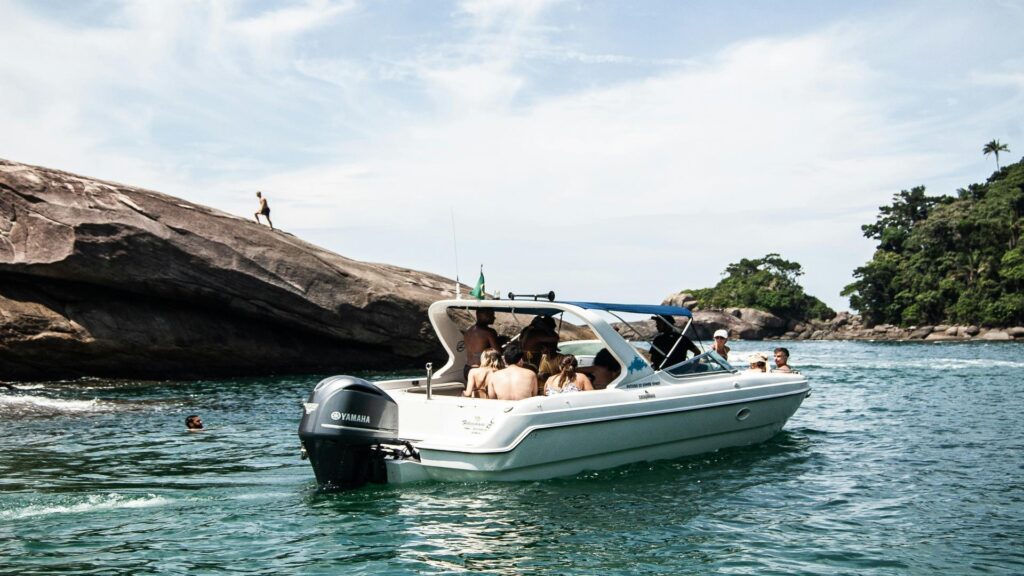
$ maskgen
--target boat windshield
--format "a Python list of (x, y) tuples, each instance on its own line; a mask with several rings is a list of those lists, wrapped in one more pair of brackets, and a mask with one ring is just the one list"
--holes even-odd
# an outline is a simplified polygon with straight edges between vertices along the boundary
[(605, 348), (604, 342), (600, 340), (581, 340), (577, 341), (559, 342), (557, 351), (562, 354), (571, 354), (575, 356), (595, 356), (601, 349)]
[[(559, 342), (558, 347), (558, 352), (562, 354), (572, 354), (577, 357), (584, 356), (594, 356), (607, 345), (601, 340), (580, 340), (578, 341)], [(628, 341), (631, 345), (642, 353), (646, 357), (649, 353), (650, 347), (650, 343), (645, 341)]]
[(727, 361), (714, 351), (708, 351), (686, 361), (667, 368), (665, 371), (674, 376), (681, 377), (726, 372), (735, 372), (736, 370)]

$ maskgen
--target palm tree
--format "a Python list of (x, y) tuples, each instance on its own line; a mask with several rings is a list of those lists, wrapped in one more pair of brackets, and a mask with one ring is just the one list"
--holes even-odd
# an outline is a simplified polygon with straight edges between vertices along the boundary
[(993, 140), (985, 145), (983, 149), (984, 156), (994, 153), (997, 164), (997, 170), (999, 170), (999, 152), (1009, 152), (1008, 146), (999, 142), (998, 140)]

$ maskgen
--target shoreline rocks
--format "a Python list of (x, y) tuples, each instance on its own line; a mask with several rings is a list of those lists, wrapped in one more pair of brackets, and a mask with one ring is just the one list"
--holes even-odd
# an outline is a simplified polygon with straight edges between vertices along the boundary
[(697, 338), (708, 339), (715, 330), (726, 329), (732, 339), (753, 340), (830, 340), (909, 341), (981, 341), (992, 342), (1024, 340), (1024, 327), (982, 327), (974, 325), (960, 326), (939, 325), (903, 327), (885, 324), (866, 326), (861, 317), (846, 311), (840, 312), (830, 320), (812, 320), (806, 321), (782, 319), (767, 312), (747, 308), (703, 309), (692, 295), (685, 293), (676, 293), (663, 300), (664, 305), (684, 306), (692, 310)]

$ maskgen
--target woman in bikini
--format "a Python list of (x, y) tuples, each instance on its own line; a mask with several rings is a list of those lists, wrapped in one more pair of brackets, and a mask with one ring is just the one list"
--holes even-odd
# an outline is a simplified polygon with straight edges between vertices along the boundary
[(470, 369), (467, 376), (467, 383), (463, 396), (487, 399), (487, 379), (490, 374), (502, 368), (501, 354), (496, 350), (489, 347), (480, 353), (480, 366)]
[(590, 381), (584, 374), (577, 371), (578, 365), (577, 359), (572, 355), (566, 355), (561, 360), (559, 373), (552, 376), (548, 379), (545, 385), (545, 394), (548, 396), (561, 393), (581, 391), (591, 391), (594, 389)]

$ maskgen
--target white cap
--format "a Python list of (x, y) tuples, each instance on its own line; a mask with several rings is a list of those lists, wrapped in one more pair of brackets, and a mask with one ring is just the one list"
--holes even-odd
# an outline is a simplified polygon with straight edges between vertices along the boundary
[(727, 331), (724, 329), (720, 329), (716, 331), (715, 331), (713, 335), (714, 338), (722, 337), (723, 338), (728, 339), (729, 336)]

